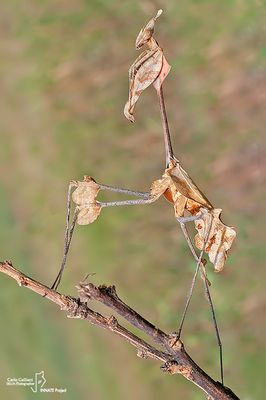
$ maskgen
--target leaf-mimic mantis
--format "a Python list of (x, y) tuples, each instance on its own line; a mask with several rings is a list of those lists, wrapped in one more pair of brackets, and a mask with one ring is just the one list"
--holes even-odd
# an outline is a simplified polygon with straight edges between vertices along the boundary
[[(155, 21), (161, 14), (163, 10), (159, 10), (156, 16), (149, 21), (140, 32), (136, 40), (136, 49), (147, 47), (136, 60), (130, 68), (129, 73), (129, 97), (124, 109), (124, 113), (127, 119), (133, 122), (135, 121), (133, 113), (138, 99), (142, 92), (152, 84), (155, 88), (159, 102), (163, 131), (166, 167), (161, 178), (152, 183), (149, 191), (141, 192), (124, 189), (97, 183), (93, 178), (85, 176), (83, 181), (72, 181), (69, 186), (68, 195), (64, 253), (61, 267), (52, 287), (55, 291), (60, 283), (76, 222), (80, 225), (86, 225), (96, 221), (103, 208), (118, 206), (141, 205), (150, 204), (156, 201), (159, 197), (164, 196), (173, 206), (175, 219), (180, 223), (183, 234), (196, 261), (196, 269), (188, 295), (186, 303), (176, 337), (180, 337), (187, 310), (189, 305), (198, 272), (200, 271), (208, 301), (210, 305), (220, 352), (221, 380), (223, 384), (222, 347), (215, 314), (205, 267), (207, 261), (203, 259), (204, 253), (208, 254), (210, 262), (214, 265), (214, 270), (218, 272), (223, 269), (227, 256), (228, 251), (233, 243), (236, 233), (234, 229), (223, 224), (220, 219), (221, 209), (216, 209), (193, 181), (173, 153), (162, 87), (163, 82), (170, 70), (170, 66), (166, 60), (162, 50), (153, 36)], [(137, 198), (128, 200), (107, 202), (98, 201), (97, 196), (100, 190), (107, 190), (127, 194)], [(187, 222), (194, 222), (196, 231), (195, 244), (200, 251), (198, 255), (186, 228)], [(75, 206), (72, 221), (70, 224), (71, 204), (71, 198)]]

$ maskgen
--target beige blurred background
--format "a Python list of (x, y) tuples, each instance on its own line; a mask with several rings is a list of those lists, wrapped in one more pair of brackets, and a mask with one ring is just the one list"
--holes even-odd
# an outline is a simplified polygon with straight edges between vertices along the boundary
[[(9, 259), (25, 273), (50, 285), (55, 277), (62, 255), (67, 187), (70, 179), (82, 179), (84, 174), (93, 175), (99, 182), (146, 191), (153, 180), (160, 176), (164, 167), (162, 133), (156, 96), (152, 87), (145, 92), (136, 107), (136, 124), (129, 124), (122, 114), (128, 91), (128, 67), (138, 55), (134, 49), (135, 38), (141, 27), (160, 8), (165, 8), (156, 28), (156, 35), (173, 69), (165, 83), (165, 96), (175, 152), (191, 175), (214, 204), (223, 209), (224, 222), (237, 228), (238, 236), (224, 271), (216, 276), (209, 267), (209, 275), (224, 347), (225, 381), (243, 400), (263, 399), (265, 395), (265, 277), (265, 190), (266, 58), (265, 1), (174, 0), (156, 1), (59, 0), (27, 1), (11, 0), (0, 5), (0, 135), (0, 237), (1, 259)], [(192, 400), (205, 399), (200, 391), (181, 377), (161, 374), (158, 363), (137, 359), (135, 350), (107, 332), (78, 320), (69, 319), (52, 304), (24, 289), (20, 289), (4, 275), (0, 277), (1, 328), (0, 333), (0, 377), (1, 399), (34, 399), (43, 396), (68, 399), (150, 399), (175, 398)], [(116, 284), (119, 294), (142, 314), (168, 332), (177, 328), (185, 297), (195, 267), (169, 204), (160, 199), (155, 205), (106, 209), (94, 225), (77, 228), (61, 290), (75, 296), (75, 284), (88, 273), (97, 273), (92, 278), (94, 283)], [(184, 339), (189, 353), (214, 379), (219, 379), (218, 352), (206, 300), (199, 280), (185, 326)], [(7, 377), (30, 377), (43, 369), (48, 386), (67, 387), (67, 394), (33, 394), (29, 388), (5, 386)], [(106, 199), (119, 198), (114, 195), (105, 195)]]

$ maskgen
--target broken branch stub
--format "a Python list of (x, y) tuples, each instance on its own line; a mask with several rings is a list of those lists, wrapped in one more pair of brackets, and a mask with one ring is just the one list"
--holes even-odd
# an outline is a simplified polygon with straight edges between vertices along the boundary
[(153, 37), (155, 21), (161, 14), (163, 10), (159, 10), (156, 16), (150, 20), (140, 32), (136, 40), (136, 49), (139, 49), (145, 45), (149, 48), (143, 52), (135, 61), (129, 69), (129, 97), (124, 109), (124, 114), (129, 121), (134, 122), (135, 120), (133, 114), (135, 105), (143, 91), (152, 84), (153, 84), (158, 93), (163, 82), (171, 68), (164, 56), (163, 52), (156, 41)]
[(80, 225), (87, 225), (93, 223), (98, 217), (101, 211), (101, 206), (96, 200), (97, 195), (101, 187), (94, 181), (94, 179), (88, 176), (85, 176), (83, 181), (77, 181), (72, 184), (78, 188), (73, 192), (72, 197), (73, 202), (77, 205), (79, 212), (77, 218), (77, 223)]

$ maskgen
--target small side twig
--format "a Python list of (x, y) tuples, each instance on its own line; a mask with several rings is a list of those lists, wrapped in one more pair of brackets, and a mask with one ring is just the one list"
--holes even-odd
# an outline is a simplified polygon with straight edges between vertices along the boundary
[[(32, 279), (16, 269), (12, 266), (11, 262), (6, 261), (0, 263), (0, 272), (5, 274), (16, 280), (19, 286), (24, 286), (58, 305), (60, 309), (66, 311), (68, 317), (84, 319), (93, 324), (99, 326), (112, 332), (128, 342), (138, 350), (138, 356), (145, 358), (149, 357), (163, 362), (161, 369), (166, 372), (173, 374), (179, 373), (199, 387), (213, 400), (237, 400), (238, 398), (231, 390), (225, 387), (221, 383), (216, 382), (201, 369), (191, 358), (187, 353), (182, 342), (177, 339), (176, 335), (169, 335), (153, 325), (134, 310), (123, 302), (118, 296), (114, 286), (107, 287), (104, 285), (97, 287), (90, 283), (86, 285), (83, 281), (78, 285), (78, 289), (80, 297), (78, 299), (71, 296), (66, 296), (51, 289), (39, 282)], [(155, 342), (163, 349), (158, 349), (137, 336), (121, 325), (114, 316), (106, 317), (88, 307), (87, 303), (91, 298), (104, 304), (120, 315), (134, 326), (138, 328), (149, 336)]]

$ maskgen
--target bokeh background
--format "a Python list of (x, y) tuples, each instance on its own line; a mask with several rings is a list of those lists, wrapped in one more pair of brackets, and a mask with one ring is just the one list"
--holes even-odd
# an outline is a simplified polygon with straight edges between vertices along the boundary
[[(173, 68), (164, 85), (167, 106), (175, 152), (191, 175), (215, 205), (222, 208), (225, 223), (237, 227), (238, 237), (224, 271), (216, 276), (209, 267), (209, 275), (224, 347), (225, 381), (243, 400), (265, 399), (265, 307), (265, 225), (266, 89), (266, 50), (265, 1), (255, 0), (169, 0), (165, 1), (49, 0), (10, 0), (0, 4), (0, 134), (0, 237), (1, 259), (12, 259), (13, 263), (27, 274), (48, 284), (52, 282), (59, 266), (62, 254), (67, 187), (71, 179), (82, 179), (84, 174), (93, 175), (99, 182), (146, 191), (153, 180), (160, 176), (164, 167), (162, 132), (155, 91), (151, 88), (143, 94), (136, 108), (136, 124), (131, 124), (123, 117), (123, 109), (128, 93), (128, 68), (138, 54), (134, 50), (135, 38), (140, 29), (159, 8), (164, 8), (164, 14), (157, 23), (156, 36)], [(19, 289), (13, 281), (2, 274), (0, 278), (1, 329), (0, 334), (0, 377), (1, 399), (36, 399), (45, 394), (33, 394), (29, 388), (6, 386), (6, 377), (32, 377), (35, 372), (44, 370), (48, 386), (67, 387), (67, 393), (53, 398), (102, 400), (109, 399), (158, 399), (175, 397), (192, 400), (204, 399), (203, 394), (181, 377), (161, 374), (158, 363), (137, 359), (135, 350), (112, 335), (78, 320), (68, 319), (52, 304), (25, 289)], [(91, 278), (94, 283), (116, 284), (120, 295), (146, 317), (168, 332), (176, 329), (188, 287), (195, 267), (170, 206), (163, 199), (150, 206), (105, 209), (96, 224), (77, 228), (61, 290), (75, 296), (75, 284), (88, 273), (97, 273)], [(184, 339), (189, 352), (215, 379), (219, 379), (218, 354), (209, 312), (199, 280), (185, 326)], [(105, 194), (105, 200), (119, 197)]]

